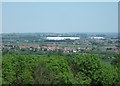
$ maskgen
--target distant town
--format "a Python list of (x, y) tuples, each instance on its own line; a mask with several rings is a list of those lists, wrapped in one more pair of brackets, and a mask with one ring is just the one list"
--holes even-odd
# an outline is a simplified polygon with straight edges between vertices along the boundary
[(44, 53), (48, 51), (53, 51), (67, 53), (85, 53), (92, 52), (97, 54), (101, 54), (102, 55), (110, 53), (110, 54), (119, 53), (120, 51), (118, 48), (118, 34), (116, 33), (106, 33), (108, 34), (102, 33), (7, 33), (9, 34), (3, 33), (2, 36), (3, 36), (2, 39), (3, 44), (4, 45), (0, 46), (0, 50), (1, 48), (3, 52), (4, 53), (2, 54), (7, 53), (15, 52), (13, 53), (20, 51), (31, 51), (39, 53), (40, 52), (44, 52)]

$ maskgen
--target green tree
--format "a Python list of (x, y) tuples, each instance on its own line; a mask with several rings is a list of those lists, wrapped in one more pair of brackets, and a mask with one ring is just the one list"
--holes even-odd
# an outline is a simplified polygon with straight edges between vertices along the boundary
[[(72, 69), (74, 69), (74, 71), (76, 71), (75, 77), (77, 81), (81, 84), (85, 84), (96, 85), (105, 85), (114, 84), (117, 78), (117, 74), (116, 69), (113, 68), (111, 64), (105, 62), (99, 57), (95, 55), (87, 55), (89, 54), (86, 55), (77, 57), (74, 59), (75, 63), (74, 63), (76, 67)], [(79, 78), (78, 76), (79, 74)]]
[(43, 66), (42, 68), (39, 64), (39, 70), (36, 71), (39, 71), (36, 76), (39, 76), (40, 76), (40, 78), (38, 77), (39, 81), (39, 83), (43, 82), (41, 83), (57, 84), (73, 84), (74, 82), (73, 75), (71, 70), (69, 66), (67, 61), (66, 61), (64, 57), (60, 56), (51, 56), (49, 57), (45, 60), (43, 64), (46, 64), (41, 66)]

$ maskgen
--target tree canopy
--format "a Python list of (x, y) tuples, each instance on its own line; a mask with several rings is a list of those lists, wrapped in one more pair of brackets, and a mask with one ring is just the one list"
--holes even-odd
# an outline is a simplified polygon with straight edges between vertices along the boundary
[(13, 84), (11, 85), (20, 84), (72, 84), (87, 84), (92, 86), (93, 85), (104, 85), (102, 86), (111, 85), (115, 85), (117, 80), (118, 80), (118, 75), (117, 68), (109, 63), (106, 62), (99, 58), (101, 57), (98, 56), (93, 54), (79, 55), (68, 56), (52, 55), (51, 56), (45, 55), (14, 55), (6, 54), (8, 55), (4, 55), (2, 59), (3, 60), (2, 65), (2, 78), (3, 84)]

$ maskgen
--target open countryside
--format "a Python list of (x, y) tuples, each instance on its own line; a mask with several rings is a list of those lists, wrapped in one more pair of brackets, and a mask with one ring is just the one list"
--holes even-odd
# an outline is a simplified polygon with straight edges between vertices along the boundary
[(120, 39), (118, 29), (118, 22), (119, 18), (118, 17), (119, 13), (118, 11), (120, 8), (119, 2), (100, 2), (95, 2), (88, 0), (92, 2), (75, 2), (72, 0), (74, 2), (68, 2), (64, 0), (66, 2), (38, 2), (42, 0), (40, 0), (37, 2), (29, 2), (30, 0), (24, 0), (25, 2), (18, 1), (14, 2), (7, 2), (0, 3), (0, 16), (2, 20), (0, 23), (2, 27), (2, 32), (0, 32), (1, 41), (0, 50), (2, 53), (2, 60), (1, 64), (2, 68), (1, 70), (2, 74), (0, 80), (2, 81), (2, 85), (17, 86), (22, 86), (26, 85), (30, 86), (43, 85), (69, 86), (76, 86), (74, 85), (83, 86), (120, 86)]
[(75, 84), (102, 85), (110, 85), (108, 84), (114, 85), (112, 84), (118, 85), (119, 83), (119, 76), (118, 78), (119, 73), (118, 69), (119, 69), (119, 57), (120, 50), (117, 48), (119, 47), (118, 42), (119, 42), (117, 33), (111, 34), (112, 33), (107, 34), (101, 33), (100, 34), (94, 33), (96, 35), (92, 35), (88, 33), (84, 34), (78, 33), (38, 33), (37, 34), (33, 33), (11, 33), (9, 34), (1, 34), (4, 36), (2, 37), (3, 45), (1, 46), (3, 57), (3, 83), (6, 84)]

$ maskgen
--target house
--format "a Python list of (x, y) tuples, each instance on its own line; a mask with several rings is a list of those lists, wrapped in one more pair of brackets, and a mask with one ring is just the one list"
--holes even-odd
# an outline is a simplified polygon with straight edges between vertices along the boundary
[(20, 49), (27, 49), (31, 47), (28, 46), (19, 46)]

